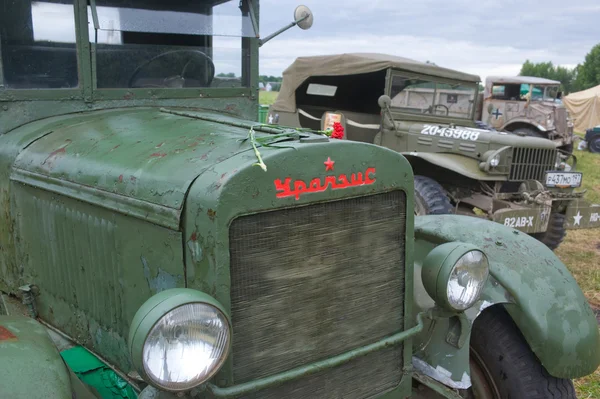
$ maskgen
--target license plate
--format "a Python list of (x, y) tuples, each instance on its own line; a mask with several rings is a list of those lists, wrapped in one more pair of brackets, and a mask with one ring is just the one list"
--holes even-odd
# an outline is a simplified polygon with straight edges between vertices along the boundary
[(546, 186), (550, 187), (569, 188), (567, 187), (575, 188), (581, 186), (582, 178), (582, 173), (576, 172), (547, 172), (546, 177)]

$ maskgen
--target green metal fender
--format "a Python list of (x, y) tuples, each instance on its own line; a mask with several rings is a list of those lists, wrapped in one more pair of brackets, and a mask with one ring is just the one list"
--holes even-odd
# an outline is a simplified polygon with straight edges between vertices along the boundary
[(88, 390), (67, 367), (44, 327), (33, 319), (22, 316), (13, 315), (9, 316), (0, 316), (0, 379), (11, 383), (0, 383), (0, 398), (22, 398), (43, 397), (49, 399), (63, 399), (67, 398), (88, 399), (96, 399), (95, 395)]
[(514, 229), (487, 220), (457, 215), (415, 216), (415, 238), (417, 242), (424, 241), (439, 245), (446, 242), (461, 241), (477, 245), (487, 254), (490, 264), (490, 274), (511, 296), (511, 304), (504, 305), (534, 352), (551, 375), (560, 378), (578, 378), (592, 373), (600, 364), (600, 335), (596, 318), (576, 281), (565, 266), (551, 250), (535, 239)]
[(409, 161), (411, 157), (419, 158), (432, 164), (455, 172), (469, 178), (481, 181), (498, 181), (507, 180), (506, 175), (490, 175), (479, 169), (479, 160), (469, 158), (458, 154), (434, 153), (416, 152), (401, 152)]

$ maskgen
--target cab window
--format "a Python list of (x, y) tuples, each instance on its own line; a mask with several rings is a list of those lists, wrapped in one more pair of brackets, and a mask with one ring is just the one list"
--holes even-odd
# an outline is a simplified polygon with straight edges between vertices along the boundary
[(72, 88), (78, 86), (78, 80), (74, 10), (73, 1), (65, 0), (48, 0), (42, 1), (20, 0), (0, 0), (0, 45), (1, 63), (3, 74), (3, 84), (5, 88), (14, 89), (53, 89)]
[(247, 67), (248, 51), (242, 47), (243, 38), (255, 36), (245, 1), (201, 1), (173, 0), (168, 2), (133, 0), (96, 0), (95, 10), (88, 6), (88, 19), (90, 26), (90, 40), (95, 50), (96, 74), (96, 84), (98, 89), (113, 88), (166, 88), (249, 87), (248, 71), (244, 72)]
[(447, 83), (421, 78), (414, 78), (397, 75), (393, 75), (390, 96), (392, 100), (392, 108), (401, 112), (421, 114), (430, 114), (443, 117), (470, 118), (472, 114), (475, 97), (478, 89), (472, 84), (454, 83)]

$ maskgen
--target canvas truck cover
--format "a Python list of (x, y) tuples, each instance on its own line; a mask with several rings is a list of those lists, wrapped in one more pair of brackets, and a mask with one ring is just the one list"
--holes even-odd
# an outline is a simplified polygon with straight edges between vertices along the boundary
[(573, 93), (563, 98), (563, 102), (574, 120), (574, 129), (579, 132), (583, 132), (587, 129), (600, 125), (600, 101), (598, 97), (600, 96), (600, 85), (583, 91)]
[(345, 53), (344, 54), (304, 57), (297, 58), (283, 73), (283, 83), (276, 101), (272, 106), (273, 110), (284, 112), (296, 112), (295, 91), (305, 80), (312, 76), (330, 76), (359, 74), (379, 71), (390, 68), (431, 75), (450, 79), (477, 83), (481, 81), (479, 76), (469, 74), (406, 58), (377, 53)]
[(484, 98), (488, 98), (491, 96), (493, 84), (523, 84), (546, 85), (560, 85), (562, 82), (538, 77), (524, 76), (486, 76), (486, 82), (484, 92)]

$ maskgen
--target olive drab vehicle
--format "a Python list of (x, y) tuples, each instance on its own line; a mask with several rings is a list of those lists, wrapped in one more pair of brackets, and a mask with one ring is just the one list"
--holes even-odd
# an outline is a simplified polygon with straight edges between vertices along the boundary
[(566, 153), (572, 153), (574, 136), (573, 131), (574, 125), (566, 108), (562, 103), (560, 88), (561, 82), (542, 78), (525, 76), (491, 76), (486, 78), (484, 92), (479, 94), (479, 100), (475, 118), (498, 130), (511, 132), (523, 136), (540, 137), (552, 140)]
[[(600, 342), (596, 319), (572, 276), (550, 249), (517, 230), (485, 220), (457, 215), (414, 216), (413, 171), (405, 156), (377, 145), (331, 138), (319, 132), (258, 124), (258, 57), (260, 45), (294, 25), (307, 30), (314, 20), (307, 7), (298, 6), (292, 23), (268, 37), (259, 37), (259, 1), (0, 0), (0, 385), (0, 398), (467, 398), (541, 397), (575, 398), (572, 379), (591, 374), (600, 364)], [(233, 71), (237, 78), (219, 79)]]
[(561, 150), (559, 143), (536, 137), (522, 137), (481, 127), (475, 120), (479, 77), (430, 64), (384, 54), (340, 54), (327, 56), (299, 57), (284, 71), (282, 87), (275, 102), (269, 109), (268, 119), (271, 124), (323, 130), (329, 129), (336, 120), (343, 126), (346, 140), (374, 143), (399, 152), (409, 160), (415, 175), (415, 213), (420, 214), (446, 214), (455, 213), (486, 218), (534, 236), (553, 250), (560, 245), (568, 229), (600, 228), (600, 206), (587, 203), (583, 198), (585, 191), (580, 190), (583, 174), (576, 171), (576, 158)]

